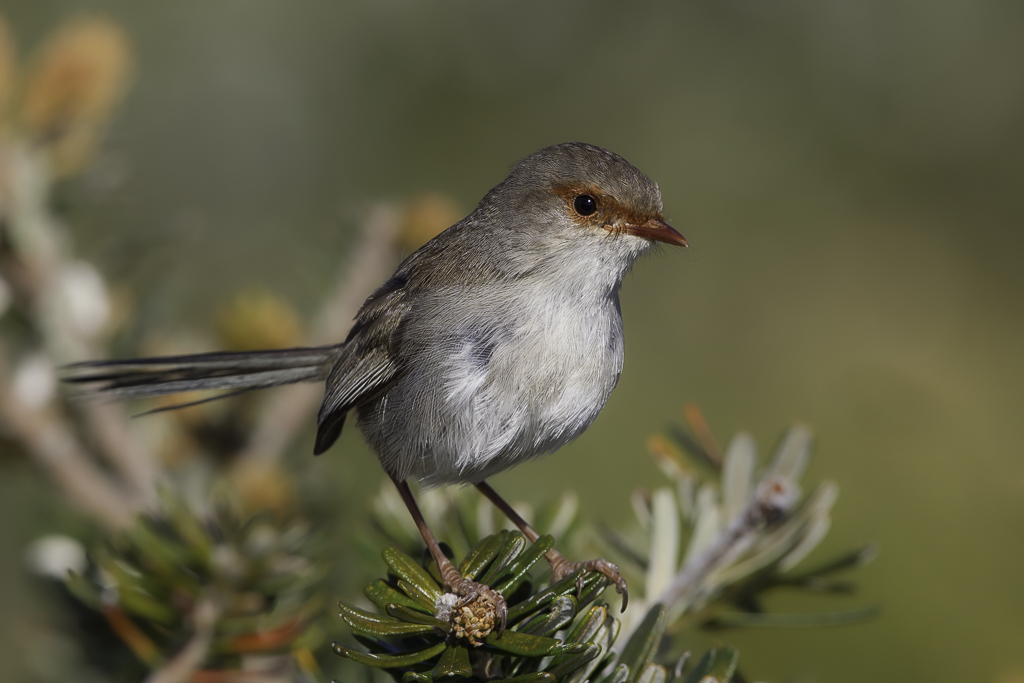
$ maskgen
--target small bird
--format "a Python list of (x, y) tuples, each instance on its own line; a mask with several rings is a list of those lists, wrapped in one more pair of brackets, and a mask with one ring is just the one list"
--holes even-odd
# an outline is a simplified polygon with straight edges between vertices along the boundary
[[(347, 415), (354, 411), (361, 431), (397, 487), (440, 570), (446, 586), (465, 603), (482, 597), (503, 627), (507, 608), (502, 596), (488, 587), (462, 577), (443, 553), (418, 508), (407, 482), (411, 477), (427, 485), (474, 484), (533, 541), (539, 535), (485, 482), (489, 476), (556, 449), (580, 435), (595, 420), (621, 375), (624, 353), (619, 291), (624, 277), (637, 258), (659, 242), (686, 247), (686, 239), (665, 222), (659, 186), (617, 154), (588, 144), (568, 143), (544, 148), (520, 161), (471, 213), (405, 259), (390, 278), (364, 302), (344, 343), (324, 347), (79, 363), (70, 367), (64, 380), (83, 385), (90, 396), (130, 399), (199, 390), (227, 390), (227, 394), (294, 382), (326, 381), (314, 451), (322, 454), (338, 439)], [(553, 549), (547, 554), (555, 581), (583, 567), (607, 574), (627, 602), (626, 584), (615, 565), (604, 560), (571, 563)]]

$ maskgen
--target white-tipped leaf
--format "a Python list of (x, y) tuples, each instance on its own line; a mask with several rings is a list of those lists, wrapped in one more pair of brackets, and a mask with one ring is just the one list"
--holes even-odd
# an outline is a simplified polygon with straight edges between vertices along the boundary
[(649, 661), (642, 671), (636, 683), (664, 683), (667, 681), (668, 671), (662, 666)]
[(817, 547), (827, 534), (831, 525), (831, 517), (827, 514), (816, 515), (797, 544), (779, 563), (779, 571), (787, 572), (798, 564), (812, 551)]
[(649, 497), (645, 491), (638, 489), (631, 494), (630, 501), (635, 515), (641, 527), (644, 531), (649, 531), (651, 527), (651, 513)]
[(724, 456), (722, 478), (723, 500), (723, 512), (726, 523), (731, 522), (747, 505), (753, 491), (753, 477), (756, 460), (756, 443), (749, 434), (741, 432), (731, 440)]
[(657, 489), (652, 496), (652, 519), (650, 555), (646, 578), (646, 594), (650, 600), (661, 595), (671, 582), (678, 566), (680, 534), (679, 523), (680, 519), (675, 497), (670, 489), (666, 487)]
[(771, 466), (765, 476), (779, 476), (797, 483), (803, 475), (809, 462), (813, 441), (813, 435), (810, 429), (803, 425), (798, 424), (792, 427), (785, 435), (776, 453)]
[(709, 485), (705, 485), (699, 491), (697, 497), (697, 516), (692, 538), (687, 549), (683, 566), (687, 566), (702, 554), (701, 553), (713, 543), (722, 529), (721, 512), (716, 500), (715, 489)]
[(691, 526), (694, 521), (696, 514), (696, 479), (691, 475), (687, 474), (676, 480), (676, 492), (681, 516), (684, 522)]

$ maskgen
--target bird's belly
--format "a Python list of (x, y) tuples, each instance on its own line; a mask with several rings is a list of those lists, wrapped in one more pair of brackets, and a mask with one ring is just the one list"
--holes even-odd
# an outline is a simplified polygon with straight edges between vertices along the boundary
[(427, 484), (473, 483), (531, 458), (551, 452), (578, 436), (593, 422), (614, 387), (622, 366), (622, 335), (616, 307), (605, 314), (576, 318), (565, 314), (521, 323), (509, 336), (498, 339), (468, 335), (447, 346), (447, 351), (401, 380), (379, 400), (376, 410), (359, 412), (364, 431), (386, 468), (399, 476), (413, 476)]

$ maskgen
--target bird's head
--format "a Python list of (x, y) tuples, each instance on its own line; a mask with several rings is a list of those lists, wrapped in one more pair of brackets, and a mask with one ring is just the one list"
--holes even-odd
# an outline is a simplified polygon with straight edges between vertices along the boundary
[(615, 251), (636, 256), (658, 242), (687, 247), (685, 238), (665, 222), (661, 195), (657, 184), (620, 156), (596, 146), (580, 143), (566, 143), (545, 148), (525, 158), (514, 167), (507, 178), (484, 199), (479, 210), (487, 215), (489, 224), (499, 223), (536, 244), (568, 248), (572, 245), (615, 245)]

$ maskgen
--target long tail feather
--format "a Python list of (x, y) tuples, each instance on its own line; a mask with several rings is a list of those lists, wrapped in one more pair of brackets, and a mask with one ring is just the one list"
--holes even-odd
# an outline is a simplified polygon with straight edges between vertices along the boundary
[(75, 364), (64, 368), (62, 380), (81, 387), (80, 397), (121, 400), (205, 390), (228, 390), (230, 394), (245, 390), (326, 379), (341, 347), (328, 346), (251, 352), (233, 352), (108, 361), (93, 361)]

